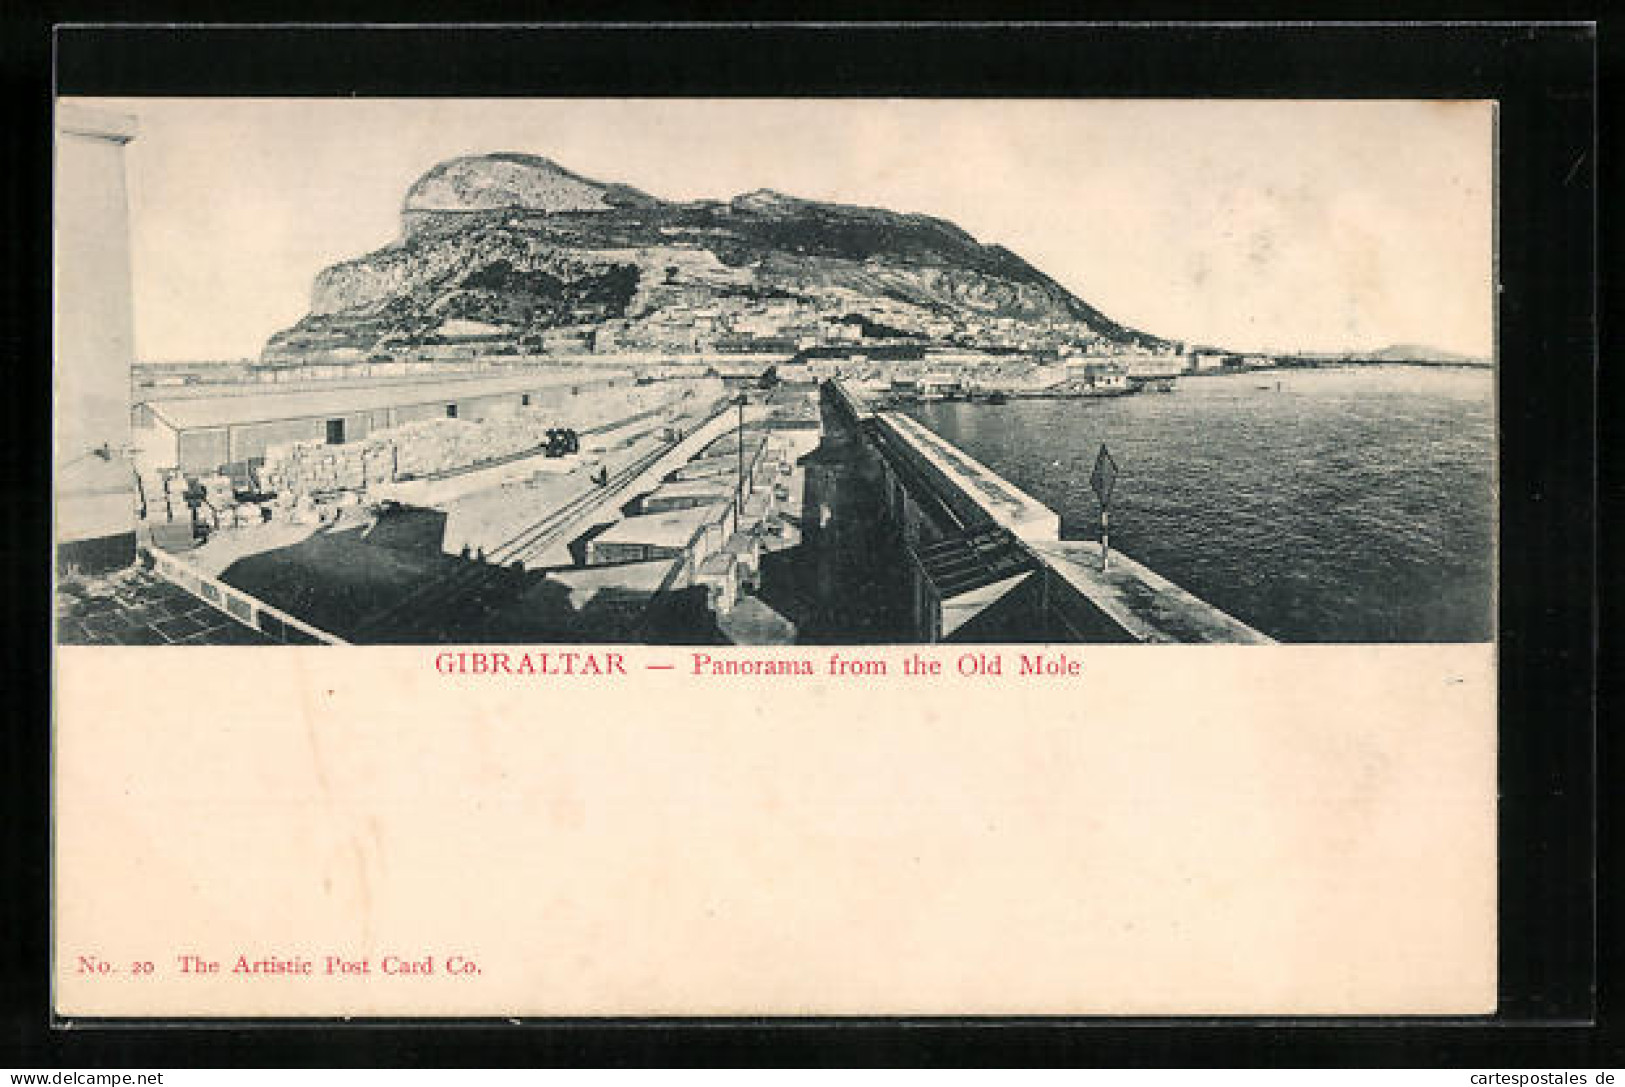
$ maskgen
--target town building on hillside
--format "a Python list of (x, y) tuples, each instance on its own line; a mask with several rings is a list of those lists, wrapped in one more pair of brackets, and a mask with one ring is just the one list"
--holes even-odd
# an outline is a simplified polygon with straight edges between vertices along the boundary
[(1095, 357), (1081, 360), (1068, 359), (1065, 364), (1066, 378), (1071, 381), (1081, 381), (1090, 388), (1103, 389), (1125, 389), (1129, 383), (1129, 373), (1127, 367), (1117, 360)]
[(541, 334), (541, 347), (546, 353), (561, 354), (587, 353), (590, 349), (591, 329), (568, 326), (543, 330)]
[(940, 400), (962, 395), (965, 389), (959, 375), (944, 373), (932, 373), (921, 376), (918, 381), (919, 397), (924, 400)]
[(436, 344), (475, 343), (511, 340), (517, 335), (514, 329), (476, 320), (462, 319), (452, 319), (444, 322), (426, 338), (426, 342)]
[(1178, 376), (1185, 368), (1185, 360), (1177, 356), (1146, 353), (1103, 355), (1092, 353), (1086, 355), (1067, 357), (1066, 362), (1070, 377), (1087, 379), (1089, 375), (1088, 367), (1092, 365), (1113, 366), (1118, 368), (1131, 379), (1153, 379)]

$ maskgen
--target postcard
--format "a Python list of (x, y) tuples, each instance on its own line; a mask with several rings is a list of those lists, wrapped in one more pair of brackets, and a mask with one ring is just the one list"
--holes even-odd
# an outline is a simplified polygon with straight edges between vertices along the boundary
[(61, 98), (56, 108), (54, 992), (59, 1017), (357, 1017), (1485, 1015), (1497, 1007), (1495, 105), (1481, 100)]

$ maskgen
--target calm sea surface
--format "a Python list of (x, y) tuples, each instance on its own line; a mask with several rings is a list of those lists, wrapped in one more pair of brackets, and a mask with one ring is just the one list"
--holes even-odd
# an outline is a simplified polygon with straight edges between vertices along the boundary
[(1493, 636), (1495, 501), (1494, 379), (1491, 371), (1385, 366), (1340, 370), (1288, 371), (1180, 379), (1172, 394), (1145, 393), (1116, 399), (1012, 401), (1003, 405), (952, 403), (920, 405), (909, 413), (1060, 513), (1067, 538), (1097, 537), (1099, 509), (1088, 482), (1099, 445), (1106, 442), (1120, 470), (1113, 501), (1112, 545), (1258, 629), (1286, 642), (1485, 641)]

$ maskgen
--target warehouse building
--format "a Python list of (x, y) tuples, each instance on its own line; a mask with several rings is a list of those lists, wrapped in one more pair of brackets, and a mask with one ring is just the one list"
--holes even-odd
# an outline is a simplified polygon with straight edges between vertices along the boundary
[(557, 408), (561, 425), (571, 425), (575, 415), (602, 415), (593, 409), (605, 394), (633, 387), (631, 371), (574, 370), (486, 378), (399, 382), (339, 388), (151, 400), (135, 405), (132, 422), (141, 459), (149, 468), (177, 468), (189, 474), (206, 474), (262, 459), (270, 446), (305, 441), (322, 441), (335, 445), (361, 440), (371, 432), (430, 418), (486, 419), (528, 408)]
[(699, 556), (695, 552), (709, 553), (709, 549), (695, 547), (696, 543), (712, 514), (712, 510), (703, 507), (628, 517), (615, 523), (588, 542), (587, 563), (591, 565)]
[(722, 548), (737, 526), (733, 502), (725, 502), (710, 506), (628, 517), (616, 522), (587, 543), (587, 565), (599, 565), (682, 557), (682, 585), (705, 558)]

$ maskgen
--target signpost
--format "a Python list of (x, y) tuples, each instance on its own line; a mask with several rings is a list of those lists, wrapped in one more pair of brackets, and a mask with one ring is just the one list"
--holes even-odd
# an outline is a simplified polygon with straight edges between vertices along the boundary
[(1109, 569), (1109, 511), (1111, 497), (1119, 469), (1103, 442), (1100, 447), (1090, 479), (1092, 488), (1101, 506), (1101, 525), (1102, 571)]

